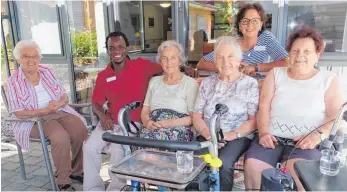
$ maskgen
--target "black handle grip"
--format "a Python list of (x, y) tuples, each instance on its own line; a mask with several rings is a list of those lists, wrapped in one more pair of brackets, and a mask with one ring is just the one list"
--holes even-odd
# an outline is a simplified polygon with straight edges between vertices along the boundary
[(125, 106), (126, 109), (131, 110), (135, 109), (139, 107), (141, 103), (140, 101), (135, 101), (135, 102), (128, 104)]
[(201, 145), (200, 142), (194, 141), (188, 142), (178, 141), (156, 140), (144, 138), (134, 137), (122, 136), (113, 134), (109, 132), (105, 132), (104, 134), (103, 132), (102, 138), (103, 140), (108, 142), (127, 145), (143, 147), (157, 148), (164, 149), (174, 150), (193, 151), (197, 151), (201, 149)]

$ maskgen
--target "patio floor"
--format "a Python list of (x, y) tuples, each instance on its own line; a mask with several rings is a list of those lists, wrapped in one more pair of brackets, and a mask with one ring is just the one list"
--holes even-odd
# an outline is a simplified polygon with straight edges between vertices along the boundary
[[(37, 142), (31, 142), (31, 149), (29, 153), (23, 153), (27, 180), (22, 180), (20, 176), (20, 170), (17, 149), (14, 141), (3, 144), (4, 142), (2, 140), (1, 153), (1, 191), (50, 191), (51, 189), (45, 164), (42, 150), (41, 143)], [(103, 154), (103, 165), (100, 174), (106, 185), (109, 181), (108, 170), (108, 156)], [(73, 183), (74, 188), (79, 191), (83, 190), (82, 184), (77, 183)], [(53, 164), (52, 157), (51, 158), (52, 165)], [(50, 145), (48, 149), (50, 152)], [(55, 169), (53, 165), (53, 172)]]

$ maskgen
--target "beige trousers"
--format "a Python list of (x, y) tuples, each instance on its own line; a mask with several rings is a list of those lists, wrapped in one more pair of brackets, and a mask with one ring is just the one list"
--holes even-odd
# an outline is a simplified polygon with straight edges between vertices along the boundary
[[(43, 129), (45, 136), (50, 140), (51, 144), (51, 150), (53, 161), (57, 171), (56, 174), (57, 177), (56, 182), (58, 184), (67, 184), (71, 183), (69, 176), (72, 175), (81, 175), (83, 171), (83, 154), (82, 149), (84, 140), (86, 140), (88, 136), (88, 132), (86, 127), (79, 117), (62, 111), (58, 111), (57, 113), (45, 115), (41, 117)], [(30, 136), (32, 138), (39, 138), (39, 132), (35, 124), (31, 131)], [(72, 157), (71, 159), (70, 150), (72, 153)]]

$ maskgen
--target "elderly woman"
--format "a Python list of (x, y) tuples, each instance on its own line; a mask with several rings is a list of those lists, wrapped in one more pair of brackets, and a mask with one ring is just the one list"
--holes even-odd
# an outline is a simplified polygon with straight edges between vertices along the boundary
[[(246, 187), (250, 189), (260, 189), (261, 174), (264, 169), (275, 167), (278, 161), (286, 165), (295, 180), (298, 190), (304, 190), (293, 168), (294, 161), (305, 159), (310, 160), (319, 159), (320, 153), (316, 148), (318, 144), (328, 136), (332, 125), (331, 120), (335, 118), (337, 113), (343, 102), (341, 91), (337, 77), (334, 73), (327, 71), (321, 71), (315, 68), (315, 66), (324, 50), (324, 42), (322, 37), (313, 28), (303, 28), (291, 35), (287, 47), (289, 54), (289, 67), (275, 68), (267, 74), (261, 93), (258, 120), (258, 124), (259, 136), (252, 142), (251, 146), (246, 155), (245, 170)], [(298, 148), (290, 155), (294, 147)]]
[[(78, 180), (83, 183), (83, 178), (82, 173), (83, 169), (82, 150), (83, 141), (87, 138), (88, 134), (85, 124), (84, 118), (67, 105), (69, 100), (62, 85), (60, 84), (52, 70), (46, 67), (39, 65), (41, 56), (39, 45), (32, 41), (24, 40), (17, 43), (13, 51), (13, 55), (20, 65), (14, 74), (8, 79), (7, 86), (7, 95), (9, 106), (9, 112), (17, 117), (22, 119), (34, 117), (40, 117), (42, 121), (43, 129), (45, 135), (50, 141), (52, 145), (52, 155), (56, 171), (56, 182), (61, 190), (68, 190), (72, 188), (70, 179)], [(33, 122), (23, 122), (13, 125), (13, 131), (17, 142), (21, 145), (24, 150), (29, 150), (29, 137), (34, 138), (39, 138), (39, 132), (36, 126)], [(72, 150), (72, 160), (70, 155)]]
[[(241, 7), (238, 13), (236, 18), (235, 27), (239, 36), (237, 40), (242, 49), (243, 55), (241, 65), (241, 67), (245, 74), (250, 75), (255, 75), (256, 72), (266, 72), (270, 71), (273, 67), (286, 66), (288, 54), (280, 44), (274, 35), (270, 32), (265, 30), (265, 15), (263, 7), (258, 2), (253, 4), (246, 4)], [(214, 57), (214, 53), (212, 52), (209, 54), (204, 56), (199, 62), (197, 68), (201, 70), (218, 71), (213, 64)]]
[(244, 74), (239, 71), (240, 64), (242, 59), (242, 51), (239, 45), (235, 39), (231, 37), (218, 37), (214, 50), (215, 66), (218, 70), (218, 75), (214, 75), (206, 78), (202, 81), (195, 105), (193, 117), (193, 123), (194, 127), (200, 135), (197, 140), (209, 140), (211, 137), (208, 126), (216, 105), (220, 103), (227, 105), (229, 109), (228, 113), (221, 116), (219, 122), (220, 128), (224, 134), (225, 146), (220, 149), (220, 158), (224, 162), (220, 170), (221, 191), (230, 191), (233, 186), (233, 174), (234, 170), (233, 165), (237, 160), (248, 148), (251, 142), (252, 133), (256, 128), (256, 123), (255, 116), (258, 110), (259, 89), (257, 81), (253, 78)]
[(145, 99), (143, 108), (141, 112), (141, 119), (145, 128), (140, 131), (139, 136), (141, 137), (162, 140), (191, 141), (193, 133), (191, 129), (192, 121), (191, 115), (194, 108), (194, 103), (198, 89), (198, 85), (196, 80), (181, 73), (180, 68), (185, 62), (184, 52), (182, 46), (175, 41), (170, 40), (162, 43), (158, 49), (157, 61), (161, 66), (164, 72), (164, 75), (154, 77), (150, 80)]

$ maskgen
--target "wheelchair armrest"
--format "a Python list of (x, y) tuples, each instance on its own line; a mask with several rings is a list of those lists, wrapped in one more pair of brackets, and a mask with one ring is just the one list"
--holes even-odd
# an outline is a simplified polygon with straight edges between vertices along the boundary
[(3, 117), (3, 120), (6, 121), (10, 121), (14, 122), (12, 121), (19, 122), (36, 122), (41, 119), (39, 117), (29, 118), (24, 119), (20, 119), (16, 117)]
[(200, 150), (203, 146), (199, 143), (201, 142), (193, 141), (189, 142), (179, 141), (156, 140), (144, 138), (136, 137), (132, 137), (116, 135), (109, 132), (105, 132), (102, 136), (103, 140), (108, 142), (126, 145), (155, 148), (174, 150), (192, 151), (196, 151)]

